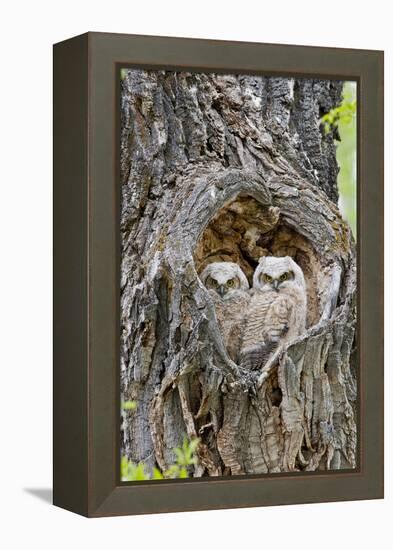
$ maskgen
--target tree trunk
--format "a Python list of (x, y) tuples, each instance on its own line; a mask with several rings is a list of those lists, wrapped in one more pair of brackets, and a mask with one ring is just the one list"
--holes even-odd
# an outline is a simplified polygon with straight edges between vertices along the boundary
[[(356, 367), (355, 362), (356, 290), (355, 246), (350, 231), (338, 212), (337, 168), (334, 134), (321, 132), (318, 119), (341, 101), (342, 82), (145, 70), (127, 70), (122, 81), (121, 106), (122, 125), (121, 146), (122, 206), (121, 213), (121, 399), (137, 401), (136, 411), (122, 411), (121, 452), (131, 460), (164, 470), (175, 461), (173, 448), (180, 445), (184, 437), (199, 437), (198, 464), (189, 474), (195, 476), (269, 473), (298, 470), (356, 468)], [(250, 279), (261, 255), (292, 256), (305, 272), (308, 300), (307, 332), (266, 363), (256, 380), (231, 360), (225, 348), (217, 322), (214, 303), (197, 275), (210, 261), (233, 261), (239, 264)]]

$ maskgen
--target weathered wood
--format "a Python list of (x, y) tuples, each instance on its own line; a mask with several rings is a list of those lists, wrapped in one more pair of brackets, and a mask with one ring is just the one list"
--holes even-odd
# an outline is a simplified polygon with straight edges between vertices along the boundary
[[(121, 284), (121, 398), (137, 401), (137, 411), (123, 411), (121, 449), (128, 458), (165, 469), (174, 461), (173, 448), (180, 444), (184, 435), (200, 437), (199, 464), (192, 475), (222, 475), (356, 467), (356, 377), (353, 360), (356, 319), (356, 262), (353, 238), (337, 207), (337, 167), (333, 136), (319, 130), (319, 117), (340, 102), (342, 84), (338, 82), (157, 71), (128, 70), (122, 82), (122, 126), (121, 151), (122, 202), (121, 223), (122, 245)], [(309, 308), (306, 333), (278, 353), (256, 376), (241, 369), (228, 355), (216, 319), (214, 303), (197, 275), (212, 260), (237, 261), (250, 278), (260, 255), (291, 255), (303, 269), (306, 281)]]

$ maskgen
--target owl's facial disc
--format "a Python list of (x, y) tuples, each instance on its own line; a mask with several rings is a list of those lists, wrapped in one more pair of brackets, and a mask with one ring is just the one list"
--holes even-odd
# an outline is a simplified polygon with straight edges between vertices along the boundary
[(226, 294), (235, 289), (239, 287), (240, 283), (236, 277), (225, 280), (223, 279), (215, 279), (210, 277), (208, 281), (208, 287), (213, 289), (223, 298)]
[(277, 292), (279, 291), (281, 286), (285, 286), (285, 282), (292, 280), (294, 278), (294, 274), (292, 271), (288, 271), (282, 273), (278, 275), (278, 274), (271, 275), (267, 273), (262, 273), (261, 278), (262, 282), (266, 285), (268, 285)]
[(239, 284), (237, 278), (230, 278), (232, 279), (228, 279), (225, 283), (221, 284), (218, 287), (218, 291), (222, 298), (223, 297), (228, 293), (233, 290), (239, 287)]

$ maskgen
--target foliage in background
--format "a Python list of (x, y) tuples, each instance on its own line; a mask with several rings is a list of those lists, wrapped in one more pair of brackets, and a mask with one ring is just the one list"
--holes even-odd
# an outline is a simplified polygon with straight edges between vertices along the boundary
[(176, 462), (163, 472), (156, 468), (150, 473), (143, 462), (136, 464), (131, 461), (129, 461), (124, 455), (121, 460), (121, 481), (135, 481), (165, 479), (188, 478), (188, 468), (193, 465), (197, 465), (197, 458), (195, 454), (199, 444), (199, 439), (195, 438), (190, 441), (184, 438), (182, 446), (173, 449), (176, 456)]
[[(196, 465), (198, 462), (196, 453), (200, 440), (196, 438), (190, 440), (184, 437), (182, 446), (174, 448), (173, 451), (176, 456), (176, 462), (165, 471), (161, 472), (157, 467), (153, 468), (152, 473), (148, 471), (146, 465), (142, 462), (136, 464), (129, 460), (124, 455), (121, 459), (120, 468), (122, 481), (138, 481), (164, 479), (187, 478), (189, 467)], [(121, 409), (124, 411), (135, 411), (137, 408), (137, 402), (132, 400), (121, 400)]]
[(340, 210), (344, 218), (349, 224), (352, 230), (354, 236), (356, 239), (356, 180), (357, 128), (356, 111), (357, 107), (356, 96), (356, 82), (345, 82), (343, 90), (343, 100), (340, 106), (331, 110), (320, 119), (325, 132), (333, 131), (337, 126), (339, 133), (340, 139), (337, 143), (337, 158), (340, 169), (338, 177), (339, 201)]

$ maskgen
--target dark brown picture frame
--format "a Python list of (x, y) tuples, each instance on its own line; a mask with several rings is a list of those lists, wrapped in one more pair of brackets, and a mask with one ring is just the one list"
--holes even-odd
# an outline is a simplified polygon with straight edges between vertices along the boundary
[[(373, 51), (96, 33), (88, 33), (54, 45), (54, 460), (54, 504), (89, 517), (349, 500), (383, 498), (383, 52)], [(359, 469), (351, 471), (277, 474), (264, 476), (153, 481), (124, 484), (120, 482), (119, 465), (119, 210), (120, 205), (118, 139), (119, 126), (118, 89), (120, 68), (133, 66), (201, 71), (356, 80), (358, 84), (358, 309), (360, 414), (359, 423)]]

